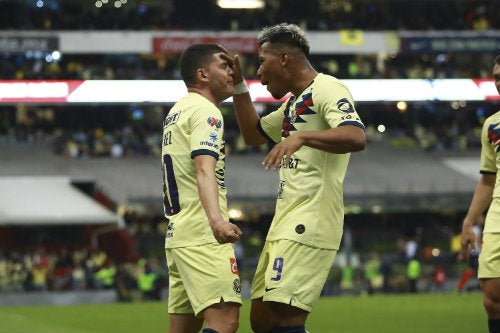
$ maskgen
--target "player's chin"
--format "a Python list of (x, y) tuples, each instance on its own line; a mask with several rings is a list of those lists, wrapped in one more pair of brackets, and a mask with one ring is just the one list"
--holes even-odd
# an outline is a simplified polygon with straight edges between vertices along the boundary
[(272, 96), (274, 98), (278, 100), (282, 98), (286, 95), (286, 93), (275, 91), (268, 89), (268, 90)]
[(277, 89), (271, 85), (269, 85), (266, 81), (267, 85), (267, 89), (269, 93), (273, 96), (273, 98), (277, 99), (281, 99), (287, 93), (284, 93), (281, 91)]
[(234, 95), (234, 90), (232, 86), (231, 87), (227, 89), (227, 90), (223, 95), (222, 93), (221, 100), (224, 101)]

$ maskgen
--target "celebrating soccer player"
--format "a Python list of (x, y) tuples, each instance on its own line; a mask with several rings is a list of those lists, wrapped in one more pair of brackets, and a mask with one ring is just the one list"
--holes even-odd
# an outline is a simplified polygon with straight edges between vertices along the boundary
[(239, 311), (241, 303), (241, 285), (232, 243), (238, 241), (242, 233), (238, 227), (228, 221), (226, 190), (224, 183), (224, 163), (225, 159), (223, 135), (224, 130), (223, 121), (218, 105), (233, 94), (233, 69), (222, 56), (224, 49), (214, 44), (196, 44), (187, 48), (180, 58), (180, 71), (189, 93), (176, 103), (165, 118), (163, 125), (162, 159), (164, 178), (164, 211), (169, 221), (165, 244), (169, 275), (169, 297), (168, 301), (169, 321), (168, 333), (197, 333), (205, 322), (204, 333), (235, 333), (238, 327)]
[[(482, 246), (478, 261), (478, 276), (483, 294), (483, 303), (488, 319), (489, 333), (500, 333), (500, 187), (497, 175), (500, 165), (500, 110), (486, 119), (483, 125), (481, 136), (482, 145), (480, 171), (481, 177), (476, 187), (469, 209), (463, 222), (461, 240), (462, 252), (466, 259), (469, 255), (469, 250), (473, 252), (479, 252), (475, 245), (476, 236), (473, 230), (473, 225), (481, 221), (483, 212), (488, 209), (484, 226), (482, 240)], [(498, 92), (500, 95), (500, 54), (494, 59), (493, 72), (493, 78)]]
[(356, 111), (351, 93), (345, 85), (334, 77), (317, 72), (309, 62), (309, 43), (304, 32), (296, 25), (283, 23), (262, 29), (258, 36), (260, 66), (256, 74), (274, 98), (280, 99), (290, 93), (290, 97), (276, 110), (261, 118), (253, 105), (242, 75), (238, 55), (233, 57), (235, 89), (233, 99), (238, 123), (246, 143), (252, 145), (260, 145), (270, 140), (276, 144), (266, 156), (263, 162), (266, 169), (279, 169), (280, 180), (274, 217), (261, 254), (252, 284), (251, 326), (255, 332), (304, 333), (306, 320), (321, 292), (339, 247), (343, 231), (344, 210), (343, 203), (343, 183), (351, 152), (363, 150), (366, 142), (364, 126)]

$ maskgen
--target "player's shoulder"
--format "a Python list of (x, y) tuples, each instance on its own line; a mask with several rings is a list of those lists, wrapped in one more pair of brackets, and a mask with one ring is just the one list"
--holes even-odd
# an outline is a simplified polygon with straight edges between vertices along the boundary
[(487, 117), (484, 124), (487, 125), (494, 123), (499, 123), (500, 121), (500, 111), (497, 111), (497, 112)]
[(180, 99), (177, 102), (174, 106), (174, 108), (179, 109), (186, 112), (190, 114), (213, 114), (218, 115), (220, 112), (219, 108), (212, 103), (207, 99), (199, 94), (195, 93), (189, 93), (188, 95), (184, 96)]
[(500, 119), (500, 110), (498, 111), (497, 112), (493, 114), (488, 117), (490, 119), (496, 119), (496, 120)]
[(348, 90), (348, 88), (343, 81), (336, 77), (329, 74), (322, 73), (318, 73), (314, 81), (314, 86), (315, 84), (316, 89), (318, 89), (331, 92), (331, 89), (344, 89)]
[(315, 80), (316, 81), (323, 83), (341, 84), (342, 86), (343, 82), (340, 79), (330, 74), (328, 74), (320, 72), (316, 77)]

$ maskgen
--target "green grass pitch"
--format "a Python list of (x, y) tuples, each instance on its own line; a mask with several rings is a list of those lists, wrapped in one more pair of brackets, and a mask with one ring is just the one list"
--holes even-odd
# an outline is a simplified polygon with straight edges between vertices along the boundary
[[(363, 332), (378, 333), (454, 333), (487, 332), (487, 320), (482, 305), (481, 293), (460, 294), (381, 295), (361, 297), (322, 297), (309, 317), (306, 329), (312, 333), (359, 333)], [(142, 302), (90, 305), (52, 306), (24, 306), (0, 307), (0, 331), (12, 333), (158, 333), (167, 331), (168, 318), (166, 301), (160, 302)], [(250, 332), (249, 318), (250, 302), (245, 300), (241, 310), (239, 332)]]

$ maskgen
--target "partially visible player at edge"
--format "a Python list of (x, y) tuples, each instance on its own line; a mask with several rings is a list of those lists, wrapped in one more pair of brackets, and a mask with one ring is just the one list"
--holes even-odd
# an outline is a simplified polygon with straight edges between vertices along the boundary
[[(478, 277), (483, 294), (483, 303), (488, 319), (489, 333), (500, 333), (500, 177), (497, 177), (500, 166), (500, 110), (486, 119), (482, 127), (481, 140), (482, 145), (480, 170), (481, 176), (476, 188), (468, 211), (462, 225), (461, 244), (463, 257), (468, 259), (469, 251), (475, 252), (475, 235), (473, 231), (474, 224), (481, 220), (483, 212), (487, 211), (486, 219), (484, 225), (481, 251), (479, 255)], [(497, 90), (500, 95), (500, 54), (494, 59), (493, 72), (493, 78)]]
[(233, 94), (233, 69), (222, 56), (224, 49), (214, 44), (195, 44), (185, 49), (180, 59), (180, 71), (188, 91), (187, 96), (181, 98), (170, 110), (163, 123), (162, 162), (164, 178), (164, 211), (169, 221), (165, 244), (169, 275), (169, 296), (168, 300), (169, 322), (168, 333), (197, 333), (204, 326), (203, 333), (235, 333), (238, 327), (241, 298), (241, 285), (232, 243), (237, 241), (242, 234), (239, 228), (228, 221), (226, 190), (224, 183), (224, 124), (218, 105)]
[(235, 92), (233, 100), (238, 123), (246, 143), (252, 145), (260, 145), (270, 140), (277, 143), (266, 156), (263, 163), (266, 169), (279, 169), (280, 179), (274, 217), (263, 248), (252, 284), (251, 325), (254, 332), (304, 333), (307, 318), (321, 292), (339, 247), (343, 231), (344, 210), (343, 203), (343, 183), (351, 152), (363, 150), (366, 142), (364, 126), (355, 109), (353, 99), (347, 87), (335, 77), (316, 72), (309, 62), (309, 43), (304, 32), (296, 25), (283, 23), (262, 29), (258, 36), (260, 66), (256, 74), (274, 98), (279, 99), (291, 92), (291, 96), (276, 110), (260, 118), (252, 102), (242, 75), (238, 55), (233, 56)]

